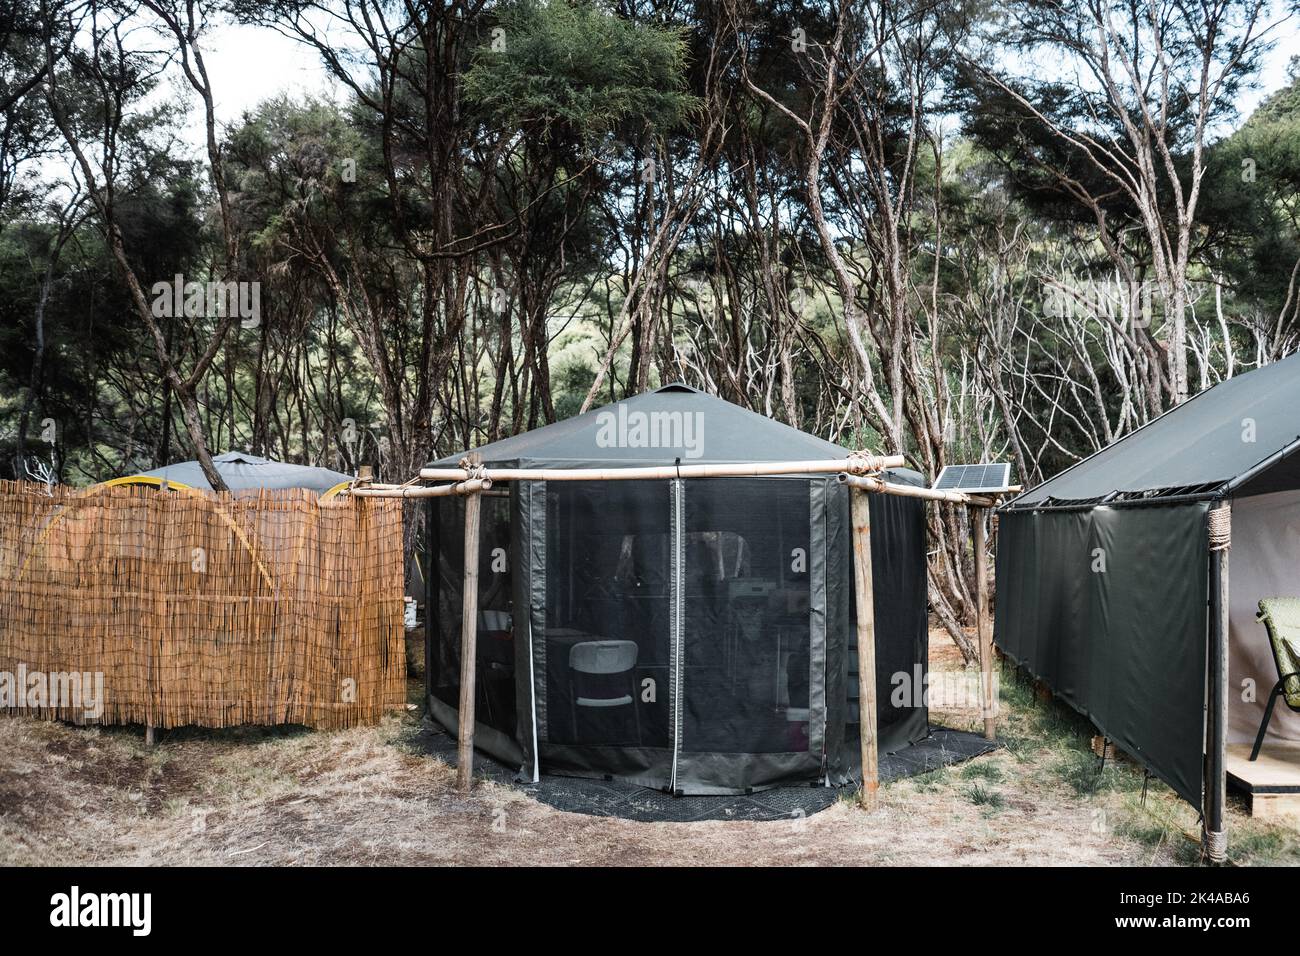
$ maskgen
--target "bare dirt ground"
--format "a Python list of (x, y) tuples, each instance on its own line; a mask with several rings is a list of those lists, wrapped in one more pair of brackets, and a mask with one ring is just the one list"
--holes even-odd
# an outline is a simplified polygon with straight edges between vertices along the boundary
[[(0, 717), (0, 865), (186, 864), (281, 865), (379, 864), (579, 865), (889, 865), (1029, 865), (1190, 864), (1198, 861), (1196, 813), (1156, 782), (1141, 806), (1141, 772), (1119, 760), (1100, 773), (1087, 747), (1089, 728), (1061, 706), (1039, 702), (1006, 672), (1001, 727), (1008, 747), (974, 761), (883, 787), (881, 810), (867, 815), (846, 799), (808, 819), (774, 822), (638, 823), (561, 813), (505, 786), (484, 782), (467, 798), (453, 791), (454, 772), (440, 761), (416, 752), (417, 715), (391, 716), (381, 726), (328, 733), (295, 730), (173, 731), (157, 748), (146, 748), (138, 728), (86, 729), (24, 717)], [(1237, 808), (1230, 815), (1230, 843), (1235, 863), (1300, 863), (1300, 831), (1252, 822)], [(969, 728), (976, 724), (973, 711), (938, 711), (933, 722)], [(936, 667), (956, 666), (941, 636), (936, 634)]]

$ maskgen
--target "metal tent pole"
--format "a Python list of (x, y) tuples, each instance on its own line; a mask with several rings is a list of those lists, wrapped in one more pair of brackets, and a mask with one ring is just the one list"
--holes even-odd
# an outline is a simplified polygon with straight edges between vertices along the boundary
[(440, 621), (441, 547), (438, 524), (438, 505), (430, 499), (425, 505), (425, 546), (428, 565), (425, 575), (425, 611), (423, 624), (425, 640), (425, 665), (424, 710), (426, 714), (430, 713), (429, 699), (432, 695), (434, 680), (435, 641), (441, 639)]
[(986, 560), (987, 533), (986, 526), (986, 507), (972, 506), (968, 511), (973, 527), (974, 569), (977, 593), (977, 635), (980, 666), (981, 688), (980, 693), (985, 739), (992, 741), (996, 739), (996, 696), (993, 691), (992, 670), (993, 649), (989, 613), (989, 599)]

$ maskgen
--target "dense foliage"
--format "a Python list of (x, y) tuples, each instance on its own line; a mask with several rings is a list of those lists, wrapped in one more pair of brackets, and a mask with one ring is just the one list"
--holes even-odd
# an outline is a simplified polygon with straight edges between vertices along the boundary
[[(232, 448), (349, 470), (366, 461), (398, 481), (428, 460), (677, 378), (841, 443), (902, 451), (930, 474), (949, 461), (1005, 457), (1030, 484), (1123, 435), (1204, 386), (1295, 350), (1300, 334), (1300, 76), (1245, 117), (1237, 109), (1270, 48), (1269, 24), (1293, 11), (1248, 0), (965, 3), (635, 0), (470, 0), (415, 5), (363, 0), (0, 0), (0, 474), (81, 483)], [(228, 22), (289, 35), (328, 75), (339, 95), (293, 98), (275, 90), (232, 125), (215, 122), (222, 93), (207, 76), (211, 31)], [(970, 568), (960, 514), (935, 518), (934, 605), (953, 629), (970, 617)], [(171, 282), (256, 287), (258, 315), (158, 307)]]

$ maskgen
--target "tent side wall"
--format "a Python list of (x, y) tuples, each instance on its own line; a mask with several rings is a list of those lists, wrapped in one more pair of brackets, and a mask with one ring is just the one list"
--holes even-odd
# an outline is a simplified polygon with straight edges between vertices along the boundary
[(1193, 805), (1200, 806), (1202, 797), (1209, 554), (1206, 531), (1207, 501), (1192, 504), (1002, 511), (999, 522), (995, 643), (1007, 656), (1047, 684), (1056, 695), (1091, 719), (1116, 745), (1133, 756)]

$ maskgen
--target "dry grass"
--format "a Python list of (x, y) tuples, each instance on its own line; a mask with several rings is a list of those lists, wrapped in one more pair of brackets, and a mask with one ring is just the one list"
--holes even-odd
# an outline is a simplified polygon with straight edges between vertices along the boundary
[[(454, 774), (444, 763), (415, 752), (419, 723), (414, 715), (393, 716), (377, 727), (330, 732), (241, 730), (177, 732), (150, 751), (131, 730), (78, 728), (26, 718), (0, 718), (0, 864), (263, 865), (396, 864), (717, 864), (721, 865), (958, 864), (1176, 865), (1196, 862), (1196, 813), (1154, 782), (1145, 809), (1139, 806), (1141, 773), (1123, 763), (1111, 764), (1101, 778), (1086, 750), (1088, 728), (1058, 707), (1035, 703), (1025, 687), (1004, 685), (1004, 721), (1009, 748), (967, 764), (885, 786), (881, 811), (866, 815), (846, 800), (805, 820), (784, 822), (633, 823), (558, 812), (507, 787), (484, 783), (467, 799), (453, 792)], [(1300, 859), (1300, 833), (1254, 824), (1235, 810), (1229, 823), (1237, 862), (1293, 862)], [(936, 722), (973, 726), (974, 714), (936, 714)]]

